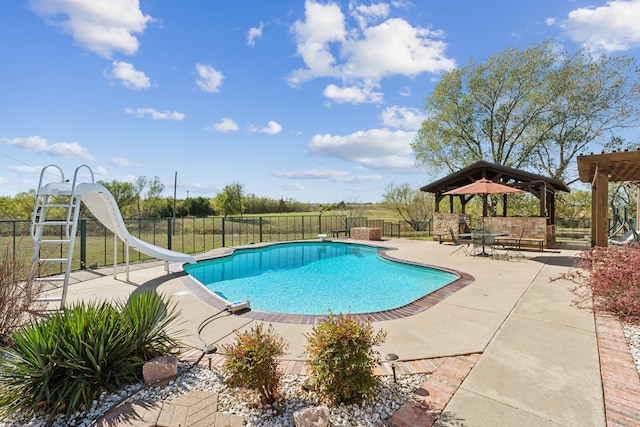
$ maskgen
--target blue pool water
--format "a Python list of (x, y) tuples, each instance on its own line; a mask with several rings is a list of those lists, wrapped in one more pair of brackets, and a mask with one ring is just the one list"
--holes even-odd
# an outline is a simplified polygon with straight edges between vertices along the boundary
[(228, 301), (249, 300), (252, 309), (274, 312), (294, 314), (321, 315), (330, 313), (363, 313), (387, 310), (405, 305), (457, 279), (457, 275), (444, 271), (386, 260), (376, 255), (379, 249), (367, 246), (330, 242), (310, 242), (278, 244), (261, 248), (236, 250), (231, 256), (185, 265), (184, 270), (213, 292)]

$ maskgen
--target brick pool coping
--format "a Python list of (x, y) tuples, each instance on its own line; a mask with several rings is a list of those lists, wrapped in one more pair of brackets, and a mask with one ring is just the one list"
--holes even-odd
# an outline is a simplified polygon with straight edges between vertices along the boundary
[[(435, 269), (457, 275), (458, 279), (430, 293), (403, 306), (387, 310), (360, 314), (354, 314), (357, 318), (373, 322), (391, 320), (409, 317), (426, 310), (475, 281), (472, 275), (458, 270), (422, 263), (400, 260), (389, 255), (388, 251), (396, 250), (389, 248), (381, 248), (378, 253), (382, 258), (406, 264)], [(298, 324), (315, 324), (327, 318), (327, 315), (307, 315), (270, 312), (250, 309), (233, 314), (242, 318), (272, 322)], [(177, 272), (182, 283), (196, 296), (204, 302), (221, 311), (225, 310), (228, 302), (210, 291), (186, 272)], [(231, 252), (227, 252), (220, 257), (229, 256)]]

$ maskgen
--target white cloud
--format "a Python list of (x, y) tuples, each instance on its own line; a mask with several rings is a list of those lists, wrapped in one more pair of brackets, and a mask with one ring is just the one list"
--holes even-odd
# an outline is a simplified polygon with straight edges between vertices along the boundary
[(131, 162), (127, 159), (120, 157), (115, 156), (111, 158), (110, 163), (111, 164), (118, 167), (127, 167), (131, 166)]
[[(304, 60), (305, 68), (293, 70), (288, 79), (288, 83), (293, 87), (315, 78), (326, 77), (340, 79), (345, 89), (378, 87), (383, 78), (395, 75), (416, 76), (425, 72), (436, 74), (453, 69), (456, 65), (454, 60), (445, 56), (446, 44), (441, 41), (442, 32), (420, 27), (415, 27), (403, 19), (395, 18), (388, 18), (389, 10), (387, 6), (381, 3), (368, 6), (350, 6), (357, 25), (350, 27), (339, 5), (333, 3), (321, 4), (311, 0), (306, 0), (305, 5), (305, 21), (295, 21), (292, 29), (297, 45), (297, 54)], [(365, 95), (360, 98), (338, 90), (338, 85), (325, 89), (325, 94), (343, 102), (373, 102)]]
[(119, 52), (130, 55), (135, 54), (139, 46), (138, 40), (134, 34), (139, 34), (145, 31), (147, 23), (153, 21), (152, 17), (143, 14), (140, 9), (139, 0), (80, 1), (76, 0), (30, 0), (30, 6), (35, 12), (46, 20), (48, 24), (58, 27), (64, 32), (70, 34), (77, 44), (104, 57), (110, 58), (115, 52)]
[(287, 183), (279, 185), (280, 188), (285, 191), (303, 191), (306, 189), (305, 188), (302, 184), (293, 182), (295, 183)]
[(366, 28), (366, 26), (373, 22), (376, 22), (387, 17), (390, 12), (390, 8), (388, 4), (382, 3), (371, 4), (369, 6), (361, 4), (350, 3), (349, 7), (351, 14), (358, 23), (361, 28)]
[(286, 171), (276, 170), (271, 173), (277, 177), (293, 179), (326, 179), (337, 180), (343, 177), (347, 177), (349, 173), (345, 171), (334, 170), (330, 169), (307, 169), (309, 170), (293, 171)]
[(211, 93), (215, 93), (219, 92), (222, 81), (224, 77), (222, 73), (218, 71), (214, 68), (210, 66), (201, 64), (196, 64), (196, 72), (198, 76), (196, 80), (197, 85), (204, 91)]
[(140, 108), (134, 109), (130, 108), (126, 108), (125, 113), (132, 115), (139, 118), (149, 115), (152, 119), (157, 120), (171, 120), (180, 121), (185, 118), (185, 115), (186, 114), (174, 111), (158, 111), (152, 108)]
[(247, 35), (247, 45), (252, 46), (254, 46), (255, 42), (255, 40), (262, 37), (263, 33), (264, 24), (261, 20), (259, 27), (253, 27), (248, 30)]
[(282, 126), (278, 123), (274, 121), (269, 121), (267, 127), (260, 129), (260, 132), (265, 133), (272, 135), (279, 134), (282, 130)]
[(33, 165), (35, 166), (21, 165), (11, 165), (6, 168), (12, 172), (19, 174), (40, 174), (41, 170), (45, 167), (43, 166), (39, 166)]
[(400, 130), (378, 129), (373, 129), (366, 131), (360, 131), (344, 136), (327, 135), (314, 135), (308, 145), (311, 152), (317, 155), (335, 158), (346, 161), (355, 162), (369, 169), (408, 173), (415, 172), (414, 165), (415, 161), (412, 150), (410, 145), (415, 136), (415, 132), (411, 132)]
[(607, 52), (624, 51), (640, 45), (640, 27), (638, 23), (640, 19), (640, 0), (613, 0), (606, 2), (605, 6), (574, 9), (569, 13), (567, 19), (559, 22), (554, 19), (547, 20), (548, 25), (558, 24), (572, 40), (596, 52)]
[(104, 167), (98, 166), (93, 169), (93, 171), (95, 175), (104, 177), (107, 176), (107, 171)]
[(332, 3), (324, 5), (306, 0), (305, 5), (306, 21), (295, 21), (292, 29), (297, 43), (297, 54), (301, 56), (308, 68), (295, 70), (289, 79), (289, 83), (294, 86), (319, 76), (332, 76), (339, 77), (339, 72), (334, 66), (336, 60), (330, 49), (330, 43), (342, 42), (346, 38), (345, 19), (338, 4)]
[(29, 151), (40, 153), (45, 153), (56, 157), (73, 158), (77, 158), (92, 162), (95, 158), (89, 153), (87, 149), (76, 142), (60, 142), (52, 144), (49, 144), (47, 140), (38, 136), (29, 136), (31, 137), (21, 138), (20, 137), (11, 139), (5, 138), (0, 138), (0, 142), (10, 145), (18, 146)]
[(382, 123), (386, 126), (408, 130), (418, 130), (426, 117), (424, 113), (418, 109), (414, 108), (402, 107), (396, 105), (387, 108), (381, 113), (380, 118), (382, 119)]
[(212, 129), (221, 132), (226, 132), (237, 131), (239, 128), (236, 122), (230, 118), (223, 118), (220, 122), (212, 125), (213, 126), (207, 127), (207, 130)]
[(344, 87), (339, 87), (330, 83), (325, 89), (323, 93), (326, 97), (337, 103), (350, 103), (354, 104), (367, 103), (379, 103), (383, 101), (383, 94), (380, 92), (375, 92), (373, 87), (354, 86)]
[(341, 183), (358, 183), (373, 182), (381, 180), (383, 176), (377, 175), (368, 175), (354, 176), (349, 172), (340, 170), (328, 169), (309, 169), (307, 170), (285, 171), (278, 170), (272, 171), (272, 175), (280, 178), (309, 180), (317, 180), (321, 179)]
[(112, 78), (118, 79), (123, 86), (128, 88), (137, 89), (135, 90), (149, 88), (151, 84), (149, 79), (144, 72), (135, 69), (133, 65), (129, 63), (118, 61), (112, 63), (112, 70), (110, 76)]

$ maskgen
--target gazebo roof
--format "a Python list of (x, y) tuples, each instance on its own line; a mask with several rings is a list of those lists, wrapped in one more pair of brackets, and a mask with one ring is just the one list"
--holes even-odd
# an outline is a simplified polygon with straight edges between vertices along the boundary
[(479, 179), (484, 178), (522, 189), (531, 192), (539, 191), (542, 185), (551, 187), (556, 191), (570, 192), (569, 188), (563, 181), (556, 179), (484, 161), (478, 161), (456, 172), (450, 174), (445, 177), (424, 186), (420, 188), (422, 191), (441, 194), (447, 191), (466, 185)]

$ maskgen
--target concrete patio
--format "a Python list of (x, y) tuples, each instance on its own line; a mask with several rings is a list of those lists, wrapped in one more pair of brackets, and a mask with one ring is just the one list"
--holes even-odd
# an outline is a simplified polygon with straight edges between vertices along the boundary
[[(577, 253), (585, 248), (584, 244), (573, 247), (566, 245), (543, 252), (523, 251), (523, 258), (493, 259), (468, 257), (459, 253), (450, 256), (453, 246), (431, 242), (396, 239), (376, 243), (394, 249), (387, 252), (395, 258), (457, 270), (473, 276), (474, 281), (426, 310), (408, 317), (375, 322), (374, 327), (388, 331), (387, 341), (379, 348), (380, 354), (394, 353), (406, 362), (479, 354), (479, 359), (445, 406), (435, 426), (510, 426), (519, 424), (529, 426), (606, 426), (606, 421), (596, 323), (589, 307), (576, 307), (572, 284), (564, 280), (550, 281), (573, 265)], [(203, 349), (203, 344), (196, 335), (198, 325), (218, 310), (197, 296), (198, 290), (187, 275), (166, 273), (161, 262), (133, 264), (128, 283), (124, 281), (124, 273), (120, 272), (116, 281), (111, 269), (77, 272), (69, 291), (69, 301), (119, 298), (124, 299), (134, 291), (152, 290), (171, 296), (180, 308), (185, 345)], [(231, 342), (234, 338), (234, 331), (247, 329), (261, 320), (241, 315), (223, 315), (203, 331), (202, 337), (207, 344)], [(290, 344), (286, 360), (302, 361), (306, 334), (311, 331), (311, 325), (269, 322)], [(197, 257), (202, 259), (225, 253), (229, 249), (218, 249)], [(639, 405), (630, 408), (637, 414)]]

